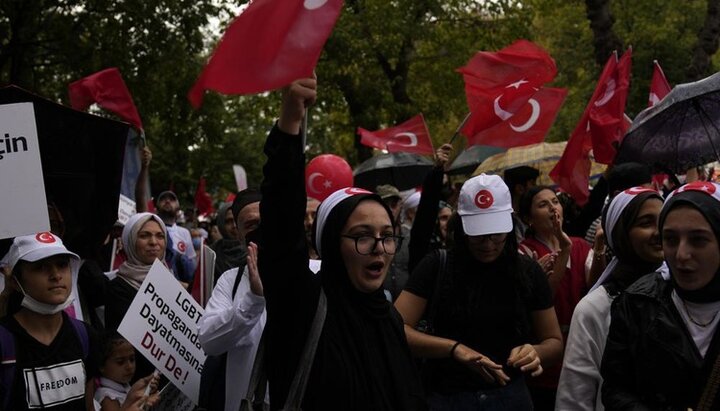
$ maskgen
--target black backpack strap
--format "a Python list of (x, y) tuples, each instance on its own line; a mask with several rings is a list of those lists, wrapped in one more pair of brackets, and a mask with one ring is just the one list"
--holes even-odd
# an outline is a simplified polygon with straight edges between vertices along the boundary
[(83, 353), (83, 359), (87, 359), (89, 354), (89, 337), (86, 325), (83, 321), (70, 317), (68, 317), (80, 341)]
[(447, 250), (443, 249), (436, 250), (438, 257), (438, 271), (436, 277), (436, 281), (431, 300), (429, 302), (428, 314), (426, 318), (426, 332), (430, 334), (434, 334), (434, 323), (437, 317), (439, 306), (439, 301), (440, 291), (446, 277), (447, 267)]
[(0, 366), (2, 371), (0, 373), (0, 388), (2, 391), (2, 404), (4, 410), (8, 410), (11, 396), (15, 373), (16, 358), (15, 345), (15, 339), (13, 334), (5, 327), (0, 324), (0, 352), (2, 356)]
[(284, 406), (282, 411), (299, 411), (303, 398), (315, 355), (319, 340), (327, 313), (327, 300), (323, 289), (321, 288), (317, 307), (316, 311), (307, 340), (306, 340), (297, 370), (293, 380)]
[(233, 285), (232, 292), (231, 297), (232, 295), (231, 301), (234, 300), (235, 296), (241, 280), (244, 273), (245, 265), (241, 265), (243, 266), (238, 266), (238, 272)]

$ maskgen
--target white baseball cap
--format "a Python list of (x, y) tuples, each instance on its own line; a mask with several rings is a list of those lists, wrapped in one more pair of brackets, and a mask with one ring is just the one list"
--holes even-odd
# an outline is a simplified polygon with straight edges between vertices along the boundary
[(19, 260), (20, 261), (35, 262), (56, 255), (67, 255), (77, 262), (81, 259), (75, 254), (66, 249), (60, 238), (49, 232), (42, 232), (40, 233), (23, 236), (19, 236), (15, 238), (8, 252), (0, 262), (0, 266), (6, 266), (12, 271)]
[(464, 232), (470, 236), (474, 236), (509, 232), (513, 229), (511, 196), (508, 188), (500, 176), (482, 174), (468, 180), (464, 183), (460, 192), (458, 203), (458, 213), (461, 217)]

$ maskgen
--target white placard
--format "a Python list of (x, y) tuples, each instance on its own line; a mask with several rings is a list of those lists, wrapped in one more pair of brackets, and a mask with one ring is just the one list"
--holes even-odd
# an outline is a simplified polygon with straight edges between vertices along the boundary
[(15, 104), (0, 105), (0, 194), (0, 208), (4, 215), (0, 222), (0, 239), (42, 232), (50, 230), (48, 213), (34, 110), (33, 103), (19, 103)]
[(206, 357), (199, 342), (197, 324), (204, 313), (202, 307), (196, 303), (192, 296), (184, 290), (168, 269), (157, 258), (118, 328), (121, 334), (180, 390), (196, 404), (198, 400), (201, 374)]
[(153, 408), (154, 411), (193, 411), (195, 408), (195, 404), (185, 395), (175, 387), (172, 383), (168, 383), (160, 392), (160, 400)]
[(245, 169), (241, 165), (233, 165), (233, 170), (235, 178), (237, 188), (238, 192), (248, 188), (247, 181), (247, 177)]
[(136, 214), (136, 202), (133, 200), (122, 194), (119, 195), (118, 212), (118, 221), (124, 225), (126, 224), (129, 219), (132, 215)]

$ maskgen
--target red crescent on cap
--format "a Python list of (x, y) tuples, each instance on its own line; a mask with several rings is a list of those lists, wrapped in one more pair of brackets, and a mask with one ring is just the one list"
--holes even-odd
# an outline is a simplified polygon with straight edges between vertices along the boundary
[(182, 252), (183, 254), (186, 250), (186, 246), (184, 242), (183, 241), (179, 241), (178, 244), (178, 250)]
[(368, 194), (372, 194), (373, 193), (369, 191), (364, 189), (354, 187), (350, 187), (345, 190), (345, 194), (346, 193), (350, 195)]
[(49, 232), (42, 232), (37, 234), (36, 233), (35, 239), (39, 242), (48, 244), (56, 242), (56, 240), (54, 236)]
[(699, 181), (695, 181), (679, 188), (676, 192), (677, 193), (688, 191), (697, 191), (706, 193), (711, 195), (715, 193), (716, 189), (715, 185), (709, 182)]
[(483, 189), (478, 192), (475, 197), (474, 201), (477, 207), (481, 209), (486, 209), (492, 206), (494, 202), (494, 198), (491, 192), (487, 190)]

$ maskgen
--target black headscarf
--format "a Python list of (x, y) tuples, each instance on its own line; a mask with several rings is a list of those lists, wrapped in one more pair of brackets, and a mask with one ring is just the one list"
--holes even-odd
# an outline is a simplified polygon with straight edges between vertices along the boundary
[[(710, 225), (717, 240), (720, 241), (720, 203), (713, 196), (706, 193), (695, 190), (687, 190), (675, 194), (666, 201), (661, 212), (659, 223), (659, 228), (661, 234), (667, 216), (671, 210), (679, 206), (684, 205), (691, 206), (703, 215)], [(673, 275), (671, 275), (671, 280), (674, 288), (678, 295), (684, 300), (696, 303), (706, 303), (720, 301), (720, 275), (718, 275), (719, 268), (712, 280), (703, 287), (697, 290), (683, 290), (677, 283)]]
[[(653, 272), (659, 268), (662, 262), (657, 263), (644, 260), (637, 253), (633, 247), (629, 235), (630, 231), (645, 201), (652, 198), (663, 201), (659, 193), (647, 191), (636, 195), (624, 208), (618, 221), (607, 235), (611, 235), (613, 244), (612, 251), (618, 260), (615, 268), (603, 285), (612, 296), (624, 290), (643, 275)], [(603, 212), (603, 228), (604, 230), (608, 207)]]
[(244, 267), (247, 256), (247, 251), (245, 245), (237, 239), (232, 237), (225, 229), (226, 215), (227, 211), (232, 205), (232, 203), (226, 202), (219, 207), (217, 217), (217, 225), (219, 230), (223, 237), (210, 246), (216, 253), (215, 267), (214, 271), (215, 283), (221, 274), (230, 269), (243, 266)]
[(312, 372), (305, 403), (310, 409), (357, 410), (414, 410), (426, 408), (421, 382), (407, 344), (401, 317), (394, 308), (385, 298), (382, 287), (370, 293), (358, 291), (351, 283), (340, 251), (341, 232), (351, 214), (361, 201), (374, 201), (383, 206), (392, 222), (392, 213), (376, 194), (362, 194), (348, 197), (337, 204), (330, 212), (322, 228), (322, 265), (320, 273), (322, 286), (327, 296), (328, 311)]

